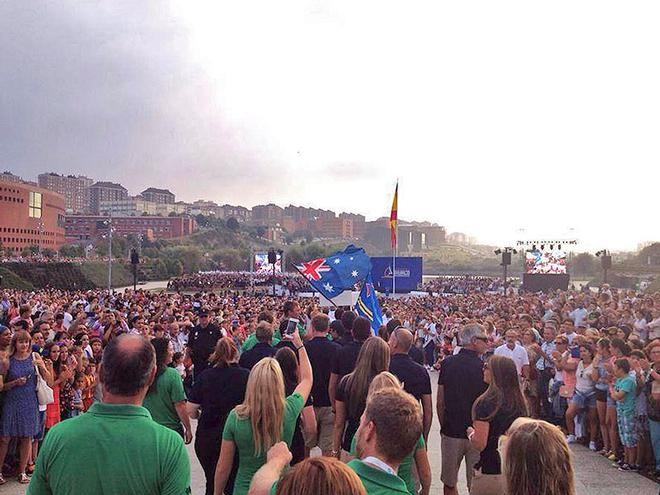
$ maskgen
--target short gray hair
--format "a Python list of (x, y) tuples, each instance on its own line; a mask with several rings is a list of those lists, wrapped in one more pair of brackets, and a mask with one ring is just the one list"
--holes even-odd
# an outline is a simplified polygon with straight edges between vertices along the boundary
[(471, 323), (463, 326), (460, 332), (460, 342), (462, 346), (470, 345), (475, 337), (481, 336), (485, 336), (485, 331), (484, 327), (480, 324), (476, 323)]

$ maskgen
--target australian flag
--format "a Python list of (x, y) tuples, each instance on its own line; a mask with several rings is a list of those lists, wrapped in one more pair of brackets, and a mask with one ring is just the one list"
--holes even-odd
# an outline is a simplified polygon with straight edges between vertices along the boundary
[(378, 330), (383, 323), (383, 319), (381, 310), (376, 296), (376, 292), (373, 283), (371, 273), (369, 273), (366, 278), (355, 306), (355, 310), (358, 315), (369, 320), (371, 324), (372, 331), (374, 335), (378, 335)]
[(296, 266), (297, 270), (306, 277), (312, 286), (328, 299), (336, 297), (344, 291), (353, 289), (356, 284), (364, 280), (371, 270), (371, 263), (370, 258), (362, 248), (358, 248), (353, 245), (349, 245), (343, 250), (325, 258), (319, 258)]

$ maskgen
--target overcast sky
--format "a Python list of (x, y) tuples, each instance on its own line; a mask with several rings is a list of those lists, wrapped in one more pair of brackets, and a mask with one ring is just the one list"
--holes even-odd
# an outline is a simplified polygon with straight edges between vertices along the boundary
[(660, 6), (659, 2), (565, 1), (554, 2), (320, 1), (62, 1), (4, 0), (0, 4), (0, 166), (33, 181), (39, 172), (82, 173), (96, 179), (120, 181), (134, 195), (147, 186), (166, 187), (186, 202), (201, 198), (232, 204), (289, 203), (364, 213), (369, 218), (388, 215), (395, 182), (400, 179), (399, 218), (430, 220), (496, 245), (508, 245), (521, 236), (577, 235), (585, 249), (635, 248), (638, 242), (660, 239), (658, 188), (660, 153)]

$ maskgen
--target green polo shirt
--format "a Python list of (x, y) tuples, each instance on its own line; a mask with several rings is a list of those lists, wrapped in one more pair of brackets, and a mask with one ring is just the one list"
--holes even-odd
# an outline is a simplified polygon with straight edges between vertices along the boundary
[[(397, 476), (405, 482), (410, 495), (415, 495), (416, 491), (415, 480), (413, 476), (412, 468), (416, 452), (420, 449), (425, 449), (425, 442), (422, 434), (413, 451), (402, 460), (397, 472)], [(351, 445), (351, 450), (350, 454), (355, 458), (357, 453), (356, 451), (357, 435), (354, 435)]]
[(347, 464), (358, 476), (361, 480), (368, 495), (408, 495), (409, 493), (405, 482), (400, 477), (388, 473), (380, 469), (376, 468), (364, 463), (360, 460), (354, 459)]
[[(223, 430), (222, 439), (234, 442), (239, 456), (239, 461), (233, 495), (247, 495), (251, 481), (256, 472), (265, 464), (267, 460), (265, 451), (257, 456), (255, 452), (251, 422), (249, 418), (239, 418), (234, 408), (229, 414)], [(300, 393), (296, 392), (286, 398), (281, 439), (290, 447), (298, 418), (306, 402)]]
[(94, 403), (86, 413), (59, 423), (50, 430), (40, 450), (37, 466), (27, 491), (28, 495), (56, 494), (63, 495), (97, 494), (112, 495), (179, 495), (190, 494), (191, 475), (189, 459), (182, 439), (179, 434), (153, 421), (149, 412), (143, 407), (134, 405)]
[(150, 413), (154, 421), (162, 425), (172, 429), (179, 429), (183, 426), (175, 408), (175, 403), (183, 401), (187, 401), (181, 377), (175, 368), (166, 367), (163, 373), (158, 376), (156, 383), (156, 390), (148, 393), (144, 400), (143, 405)]

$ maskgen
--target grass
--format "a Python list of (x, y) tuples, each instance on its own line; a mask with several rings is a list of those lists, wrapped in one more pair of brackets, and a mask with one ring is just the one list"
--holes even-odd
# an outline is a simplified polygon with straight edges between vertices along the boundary
[(14, 272), (0, 266), (0, 275), (2, 278), (2, 283), (1, 288), (8, 288), (26, 290), (33, 290), (34, 286), (29, 282), (18, 276)]
[[(80, 269), (86, 278), (96, 287), (107, 287), (108, 273), (108, 264), (104, 262), (89, 262), (79, 265)], [(118, 263), (113, 263), (112, 268), (112, 283), (113, 287), (123, 287), (133, 284), (133, 277), (131, 271), (123, 265)]]

